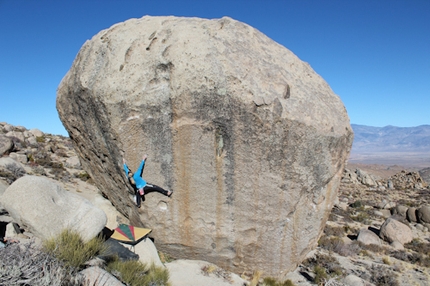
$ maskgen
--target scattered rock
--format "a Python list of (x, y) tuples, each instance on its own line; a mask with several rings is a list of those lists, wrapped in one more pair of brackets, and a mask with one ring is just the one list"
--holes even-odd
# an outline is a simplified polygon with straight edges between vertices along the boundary
[(352, 274), (351, 274), (347, 276), (343, 279), (344, 284), (350, 286), (364, 286), (368, 285), (364, 280), (357, 276)]
[(399, 250), (400, 251), (404, 250), (404, 248), (403, 244), (396, 240), (392, 242), (391, 242), (390, 246), (395, 250)]
[(426, 168), (419, 171), (419, 173), (421, 177), (425, 182), (428, 186), (430, 183), (430, 167), (428, 168)]
[(23, 164), (26, 164), (28, 160), (27, 155), (25, 154), (13, 152), (12, 151), (9, 155), (9, 157)]
[(78, 157), (76, 156), (72, 156), (74, 157), (67, 158), (65, 162), (66, 167), (77, 169), (80, 169), (81, 167), (81, 165)]
[(413, 207), (409, 208), (408, 209), (406, 215), (407, 220), (410, 222), (417, 222), (417, 217), (416, 215), (417, 209)]
[(393, 208), (393, 210), (392, 214), (396, 214), (401, 216), (405, 218), (406, 218), (406, 214), (408, 209), (406, 206), (400, 205), (395, 205), (397, 206)]
[[(240, 286), (247, 285), (246, 281), (235, 274), (227, 272), (212, 264), (204, 261), (190, 260), (184, 260), (176, 260), (165, 264), (170, 274), (170, 283), (175, 286), (205, 285), (206, 286)], [(210, 270), (205, 273), (204, 269)]]
[(87, 200), (82, 197), (68, 192), (50, 180), (42, 177), (32, 176), (24, 176), (16, 181), (6, 189), (2, 197), (2, 202), (5, 208), (16, 222), (22, 227), (29, 230), (36, 236), (43, 239), (48, 239), (60, 234), (65, 228), (78, 232), (85, 241), (89, 240), (99, 234), (106, 224), (106, 216), (103, 211), (95, 207)]
[(372, 175), (362, 170), (358, 169), (356, 169), (357, 179), (361, 184), (368, 186), (377, 186), (377, 178), (376, 178)]
[(397, 220), (390, 217), (390, 218), (386, 219), (386, 220), (381, 227), (380, 230), (379, 236), (384, 240), (390, 243), (394, 241), (398, 241), (403, 244), (410, 242), (413, 238), (411, 229), (406, 225), (402, 223)]
[(423, 223), (430, 223), (430, 205), (426, 205), (421, 207), (420, 207), (416, 212), (418, 222)]
[(43, 137), (44, 135), (44, 133), (38, 129), (30, 129), (29, 132), (35, 137)]
[(418, 172), (411, 172), (404, 170), (400, 171), (402, 172), (396, 174), (389, 179), (393, 182), (394, 187), (397, 189), (421, 189), (425, 188), (429, 185), (423, 180)]
[(381, 240), (374, 232), (368, 229), (361, 229), (358, 235), (357, 240), (367, 245), (371, 244), (378, 245), (378, 246), (382, 245)]
[(124, 284), (122, 283), (110, 273), (99, 267), (93, 266), (94, 267), (89, 267), (79, 272), (83, 279), (84, 280), (82, 285), (101, 286), (109, 285), (110, 286), (124, 286)]
[(11, 151), (12, 151), (13, 147), (13, 143), (11, 139), (5, 136), (0, 134), (0, 156), (7, 154)]

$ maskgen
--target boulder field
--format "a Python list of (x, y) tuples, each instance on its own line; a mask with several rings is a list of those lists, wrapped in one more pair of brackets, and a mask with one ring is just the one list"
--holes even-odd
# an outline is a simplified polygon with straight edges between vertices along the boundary
[[(58, 88), (57, 105), (59, 115), (73, 142), (83, 167), (91, 176), (98, 187), (114, 206), (134, 224), (152, 228), (158, 249), (178, 258), (206, 260), (237, 273), (258, 269), (269, 275), (281, 276), (294, 269), (316, 244), (336, 198), (343, 170), (351, 148), (353, 135), (348, 116), (340, 99), (322, 78), (290, 51), (250, 26), (227, 17), (213, 20), (190, 18), (145, 16), (120, 23), (100, 32), (84, 44)], [(132, 190), (122, 170), (122, 157), (126, 158), (133, 171), (138, 167), (143, 154), (149, 155), (143, 175), (147, 181), (175, 191), (171, 199), (156, 193), (148, 194), (142, 208), (136, 208), (129, 195)]]

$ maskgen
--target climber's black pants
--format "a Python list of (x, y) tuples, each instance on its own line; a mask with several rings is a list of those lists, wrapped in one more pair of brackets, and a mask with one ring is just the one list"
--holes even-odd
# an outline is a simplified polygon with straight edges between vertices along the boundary
[(166, 196), (168, 195), (168, 191), (158, 186), (151, 184), (147, 183), (145, 187), (143, 188), (144, 192), (144, 195), (141, 196), (139, 193), (139, 190), (136, 190), (136, 203), (139, 208), (140, 206), (142, 201), (145, 201), (145, 195), (152, 192), (158, 192)]

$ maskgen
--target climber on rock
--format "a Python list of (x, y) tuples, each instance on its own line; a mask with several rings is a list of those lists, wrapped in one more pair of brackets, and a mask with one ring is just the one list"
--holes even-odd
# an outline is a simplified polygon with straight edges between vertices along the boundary
[(147, 183), (142, 177), (142, 175), (147, 157), (147, 155), (144, 155), (141, 163), (135, 173), (131, 172), (126, 163), (125, 157), (123, 160), (123, 164), (124, 170), (128, 179), (130, 183), (133, 187), (135, 191), (135, 198), (136, 198), (135, 202), (138, 208), (142, 207), (140, 202), (145, 200), (145, 194), (152, 192), (158, 192), (170, 198), (173, 192), (172, 190), (166, 190), (160, 187), (153, 184)]

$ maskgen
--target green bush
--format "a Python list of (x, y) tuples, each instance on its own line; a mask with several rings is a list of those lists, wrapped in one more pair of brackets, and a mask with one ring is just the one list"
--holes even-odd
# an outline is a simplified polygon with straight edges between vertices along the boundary
[(40, 136), (36, 137), (36, 142), (40, 143), (44, 143), (46, 140), (45, 141), (45, 136)]
[(370, 223), (369, 222), (370, 217), (368, 213), (364, 212), (359, 212), (355, 215), (352, 215), (351, 218), (352, 220), (366, 224)]
[(364, 206), (362, 201), (360, 200), (358, 200), (356, 201), (350, 205), (352, 208), (362, 208)]
[(44, 241), (44, 247), (45, 251), (60, 260), (64, 262), (65, 266), (70, 268), (81, 269), (87, 261), (100, 254), (103, 254), (107, 249), (104, 243), (104, 239), (100, 237), (97, 237), (85, 243), (83, 241), (79, 234), (65, 229), (61, 234), (54, 238)]
[(315, 265), (313, 270), (315, 274), (314, 282), (319, 285), (324, 283), (324, 282), (328, 280), (328, 276), (326, 272), (326, 269), (318, 265)]
[(87, 181), (91, 178), (90, 176), (87, 172), (83, 171), (84, 172), (81, 172), (77, 174), (75, 174), (75, 177), (80, 179), (81, 180), (85, 182)]
[(121, 281), (130, 286), (159, 286), (170, 285), (168, 282), (169, 274), (167, 269), (158, 267), (153, 264), (149, 267), (143, 264), (139, 261), (132, 260), (122, 261), (118, 259), (113, 259), (107, 266), (107, 270), (120, 279)]

